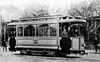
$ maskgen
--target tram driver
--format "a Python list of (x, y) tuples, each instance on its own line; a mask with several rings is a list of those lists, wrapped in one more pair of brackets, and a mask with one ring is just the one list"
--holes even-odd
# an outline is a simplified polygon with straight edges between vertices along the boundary
[(68, 30), (64, 28), (64, 31), (62, 33), (62, 38), (68, 38)]
[(70, 37), (69, 37), (68, 33), (68, 29), (64, 28), (63, 32), (62, 33), (62, 38), (60, 42), (60, 45), (63, 52), (65, 52), (70, 53), (71, 43)]

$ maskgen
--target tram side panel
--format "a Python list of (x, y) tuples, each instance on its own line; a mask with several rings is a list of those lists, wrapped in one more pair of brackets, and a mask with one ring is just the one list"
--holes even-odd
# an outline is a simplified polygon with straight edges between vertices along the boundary
[(84, 50), (85, 45), (84, 41), (84, 37), (73, 37), (71, 38), (72, 44), (71, 50), (70, 48), (71, 53), (82, 53), (80, 52), (84, 53), (83, 52), (85, 53), (85, 48)]
[(46, 49), (51, 50), (58, 49), (58, 42), (57, 38), (46, 39), (42, 38), (38, 37), (40, 38), (36, 38), (30, 37), (32, 38), (23, 38), (25, 39), (21, 38), (17, 38), (17, 42), (16, 47), (17, 50), (24, 50), (22, 49), (27, 50), (36, 50), (34, 49), (38, 50), (36, 49), (40, 50), (39, 49), (41, 50)]
[[(56, 37), (48, 38), (50, 37), (44, 37), (46, 38), (42, 37), (37, 37), (39, 38), (31, 37), (17, 37), (16, 40), (16, 50), (20, 50), (18, 51), (23, 50), (31, 50), (29, 51), (38, 50), (58, 50), (58, 51), (62, 50), (61, 46), (60, 45), (60, 39), (61, 41), (60, 37), (59, 39)], [(79, 53), (83, 51), (84, 51), (84, 38), (82, 37), (78, 38), (80, 37), (75, 38), (77, 37), (72, 37), (71, 40), (71, 44), (70, 53)], [(66, 42), (67, 42), (67, 41), (66, 40)]]

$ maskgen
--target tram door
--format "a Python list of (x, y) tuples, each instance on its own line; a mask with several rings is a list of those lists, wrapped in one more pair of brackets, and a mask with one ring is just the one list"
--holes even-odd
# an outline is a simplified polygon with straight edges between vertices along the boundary
[(72, 25), (70, 29), (70, 35), (72, 42), (72, 50), (81, 50), (85, 48), (83, 48), (84, 46), (84, 36), (83, 36), (81, 31), (82, 31), (81, 29), (84, 29), (81, 27), (81, 28), (80, 30), (80, 26), (81, 25)]

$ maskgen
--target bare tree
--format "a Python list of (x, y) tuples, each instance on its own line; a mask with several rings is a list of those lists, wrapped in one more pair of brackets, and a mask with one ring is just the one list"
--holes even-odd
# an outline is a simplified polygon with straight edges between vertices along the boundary
[(47, 8), (47, 6), (44, 6), (40, 7), (36, 10), (31, 11), (32, 16), (37, 17), (49, 16), (48, 6)]
[(32, 9), (32, 7), (26, 8), (24, 12), (23, 17), (38, 17), (49, 16), (49, 14), (50, 14), (48, 10), (49, 10), (48, 6), (45, 6), (41, 5), (43, 6), (38, 6), (34, 8), (34, 5)]
[[(87, 32), (90, 33), (94, 33), (96, 36), (98, 31), (97, 27), (99, 26), (100, 22), (98, 19), (100, 19), (97, 17), (100, 17), (100, 3), (99, 5), (98, 1), (94, 0), (91, 1), (85, 1), (78, 4), (74, 5), (68, 10), (68, 14), (74, 17), (78, 16), (81, 17), (81, 18), (86, 20), (87, 22)], [(100, 1), (99, 0), (99, 2), (100, 2)]]
[(93, 1), (86, 1), (82, 2), (79, 4), (73, 6), (68, 10), (68, 14), (74, 17), (78, 16), (82, 18), (82, 19), (86, 19), (88, 23), (87, 22), (87, 27), (90, 28), (92, 28), (92, 30), (94, 26), (98, 25), (97, 21), (98, 22), (99, 21), (93, 20), (91, 19), (96, 16), (100, 16), (100, 12), (98, 6), (100, 7), (97, 3), (97, 1), (95, 0), (91, 0)]
[(68, 10), (68, 14), (74, 17), (79, 16), (84, 19), (88, 19), (87, 18), (95, 16), (95, 15), (97, 11), (98, 10), (94, 7), (96, 7), (96, 3), (94, 1), (90, 2), (85, 1), (83, 2), (79, 3), (81, 4), (74, 5)]

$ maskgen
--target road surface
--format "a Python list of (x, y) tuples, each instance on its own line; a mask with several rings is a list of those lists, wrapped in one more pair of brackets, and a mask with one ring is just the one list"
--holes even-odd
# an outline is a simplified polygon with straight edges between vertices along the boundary
[[(11, 53), (13, 52), (4, 52), (3, 53), (2, 48), (0, 48), (0, 62), (100, 62), (100, 53), (95, 53), (92, 51), (93, 52), (89, 51), (88, 50), (89, 54), (87, 55), (82, 55), (84, 56), (76, 55), (71, 55), (64, 57), (58, 57), (44, 56), (39, 54), (35, 55), (37, 54), (27, 55), (20, 55), (18, 51), (16, 52)], [(90, 54), (90, 52), (91, 52), (91, 53)]]

